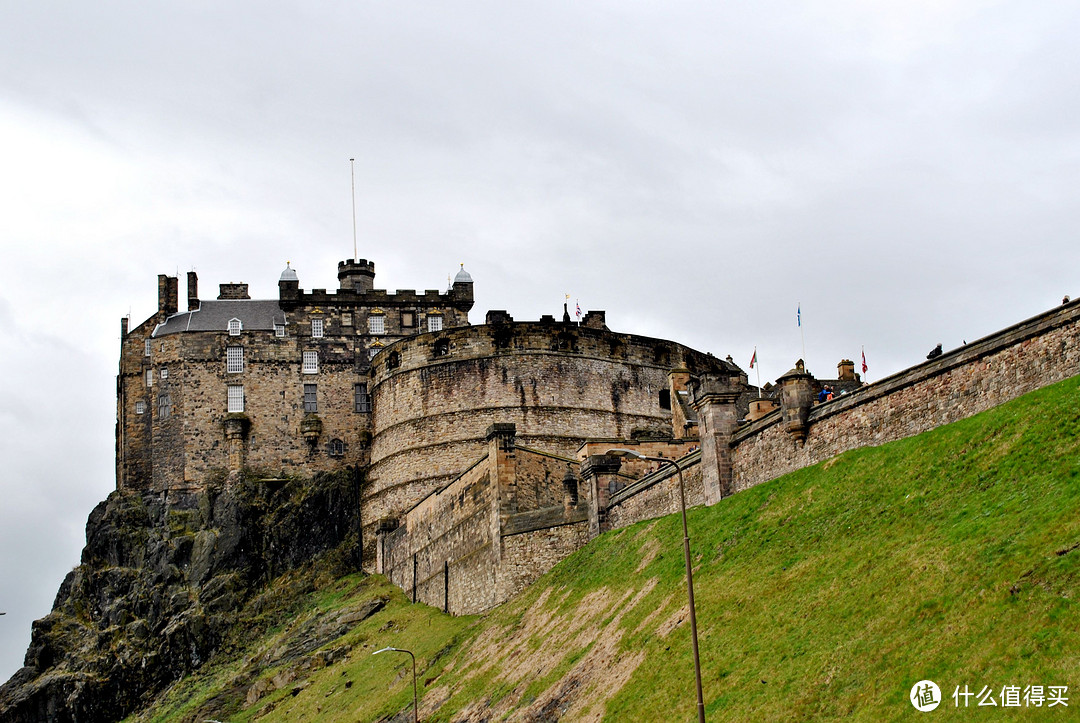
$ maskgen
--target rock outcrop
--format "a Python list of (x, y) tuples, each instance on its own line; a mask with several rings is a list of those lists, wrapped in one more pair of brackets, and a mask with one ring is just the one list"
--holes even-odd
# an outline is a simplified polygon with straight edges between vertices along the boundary
[(317, 476), (313, 481), (244, 479), (218, 489), (164, 494), (115, 491), (90, 514), (81, 564), (63, 580), (50, 614), (35, 623), (23, 667), (0, 690), (0, 719), (12, 723), (85, 723), (117, 720), (142, 707), (167, 685), (202, 666), (223, 644), (241, 609), (269, 580), (322, 556), (329, 556), (336, 575), (359, 569), (359, 483), (350, 472)]

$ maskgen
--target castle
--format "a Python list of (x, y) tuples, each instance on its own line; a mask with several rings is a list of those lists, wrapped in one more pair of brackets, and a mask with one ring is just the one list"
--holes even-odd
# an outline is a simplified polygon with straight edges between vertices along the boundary
[(303, 291), (291, 265), (281, 273), (277, 300), (250, 300), (246, 284), (222, 284), (216, 300), (199, 300), (197, 275), (188, 273), (188, 311), (178, 311), (178, 278), (158, 276), (158, 311), (133, 330), (124, 319), (117, 390), (117, 487), (157, 494), (214, 488), (247, 477), (271, 484), (282, 477), (350, 469), (362, 486), (361, 541), (364, 566), (384, 573), (414, 598), (455, 613), (476, 613), (504, 601), (598, 533), (677, 510), (678, 478), (667, 465), (624, 461), (605, 453), (616, 447), (679, 461), (689, 504), (714, 504), (730, 494), (849, 449), (905, 437), (980, 411), (1080, 370), (1080, 305), (1075, 301), (866, 387), (845, 359), (832, 386), (848, 393), (817, 405), (821, 385), (800, 361), (762, 396), (736, 364), (667, 340), (612, 332), (602, 311), (589, 311), (580, 322), (546, 316), (535, 322), (516, 321), (504, 311), (488, 311), (483, 325), (469, 325), (474, 282), (463, 266), (447, 291), (375, 290), (373, 262), (353, 259), (338, 264), (339, 289)]

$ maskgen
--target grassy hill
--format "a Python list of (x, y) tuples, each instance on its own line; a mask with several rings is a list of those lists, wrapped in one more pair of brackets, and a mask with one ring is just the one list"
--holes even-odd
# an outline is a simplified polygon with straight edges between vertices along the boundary
[[(937, 714), (955, 716), (953, 689), (992, 687), (997, 701), (1003, 685), (1069, 685), (1069, 708), (976, 710), (974, 697), (966, 716), (989, 716), (996, 720), (1073, 717), (1080, 701), (1080, 382), (1076, 377), (965, 421), (883, 447), (853, 451), (689, 514), (705, 693), (709, 721), (824, 719), (890, 720), (919, 716), (906, 699), (913, 683), (927, 678), (938, 682), (945, 699)], [(544, 720), (689, 721), (696, 717), (679, 520), (673, 516), (605, 534), (558, 566), (520, 597), (482, 617), (450, 618), (427, 606), (413, 606), (381, 577), (321, 578), (317, 569), (283, 578), (252, 604), (227, 653), (172, 688), (153, 709), (129, 720), (337, 721), (405, 720), (412, 697), (408, 655), (371, 653), (388, 645), (416, 652), (424, 721)]]

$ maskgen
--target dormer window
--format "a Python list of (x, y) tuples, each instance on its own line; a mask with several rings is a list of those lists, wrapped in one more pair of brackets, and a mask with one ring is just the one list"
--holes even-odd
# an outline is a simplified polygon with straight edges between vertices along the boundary
[(428, 315), (427, 319), (429, 332), (435, 332), (443, 330), (443, 317), (441, 313), (433, 312)]
[(283, 338), (286, 336), (286, 327), (284, 323), (275, 323), (274, 328), (276, 337)]
[(368, 318), (368, 328), (369, 334), (376, 335), (381, 335), (385, 334), (385, 315), (379, 311), (371, 314)]
[(242, 324), (241, 320), (237, 318), (232, 318), (228, 323), (228, 332), (230, 336), (239, 336), (241, 332), (242, 328)]
[(320, 318), (311, 319), (311, 334), (313, 338), (322, 338), (324, 335), (324, 320)]

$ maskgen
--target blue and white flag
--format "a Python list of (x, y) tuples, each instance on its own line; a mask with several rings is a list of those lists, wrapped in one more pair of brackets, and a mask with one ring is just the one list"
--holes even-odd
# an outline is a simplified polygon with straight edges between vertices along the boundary
[(801, 326), (801, 302), (797, 308), (797, 324), (800, 328)]

